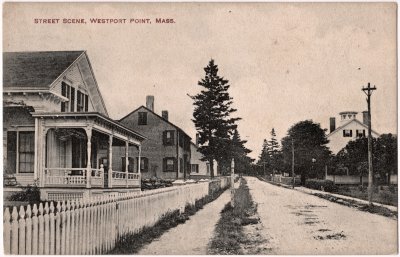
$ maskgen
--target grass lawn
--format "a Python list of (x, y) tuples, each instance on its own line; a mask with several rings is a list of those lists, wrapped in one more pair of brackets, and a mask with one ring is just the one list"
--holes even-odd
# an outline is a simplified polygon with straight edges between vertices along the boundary
[[(379, 188), (381, 187), (377, 188), (374, 189), (373, 198), (373, 202), (375, 202), (388, 205), (397, 206), (398, 198), (397, 192), (397, 188), (391, 191), (389, 189), (386, 185), (385, 187)], [(357, 186), (340, 186), (337, 193), (343, 195), (361, 199), (366, 200), (368, 200), (368, 191), (366, 187), (363, 187), (362, 191), (361, 188)]]
[(221, 212), (221, 217), (215, 228), (215, 234), (209, 245), (209, 255), (235, 255), (244, 254), (241, 246), (249, 243), (249, 239), (247, 239), (243, 231), (243, 226), (250, 224), (257, 224), (259, 220), (251, 217), (256, 213), (256, 208), (253, 203), (246, 180), (242, 179), (239, 188), (236, 190), (234, 198), (234, 206), (233, 208), (229, 202)]

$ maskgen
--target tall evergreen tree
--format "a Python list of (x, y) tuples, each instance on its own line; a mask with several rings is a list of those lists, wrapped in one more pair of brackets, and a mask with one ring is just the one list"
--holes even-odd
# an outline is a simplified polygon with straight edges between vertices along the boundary
[(271, 135), (271, 139), (268, 142), (269, 147), (268, 151), (270, 158), (270, 169), (273, 171), (277, 171), (281, 166), (281, 161), (282, 157), (281, 154), (279, 144), (276, 138), (276, 133), (273, 127), (270, 134)]
[(232, 147), (231, 149), (232, 157), (235, 161), (235, 172), (242, 173), (243, 173), (247, 172), (250, 168), (251, 164), (254, 160), (246, 155), (252, 152), (252, 151), (245, 147), (246, 140), (241, 140), (239, 133), (237, 129), (235, 129), (234, 134), (233, 134), (231, 143)]
[(199, 134), (199, 150), (204, 156), (204, 160), (208, 160), (210, 164), (210, 172), (211, 177), (214, 177), (213, 161), (216, 160), (220, 162), (227, 158), (227, 154), (225, 151), (230, 144), (231, 137), (237, 126), (235, 123), (241, 118), (233, 118), (229, 116), (237, 110), (231, 107), (232, 99), (228, 92), (230, 86), (228, 83), (229, 81), (218, 75), (218, 66), (214, 64), (214, 60), (211, 59), (208, 65), (204, 68), (205, 72), (205, 77), (201, 79), (197, 84), (202, 87), (201, 92), (196, 95), (191, 97), (194, 101), (193, 121)]
[(258, 162), (257, 161), (258, 166), (262, 166), (263, 171), (264, 173), (266, 169), (269, 169), (269, 166), (271, 162), (270, 154), (270, 150), (269, 143), (267, 140), (268, 139), (264, 139), (261, 153), (259, 157)]

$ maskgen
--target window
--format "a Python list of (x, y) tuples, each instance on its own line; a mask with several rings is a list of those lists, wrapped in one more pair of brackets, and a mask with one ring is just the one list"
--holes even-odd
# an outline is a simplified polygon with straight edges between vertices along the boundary
[(343, 137), (352, 137), (352, 130), (343, 130)]
[(166, 145), (174, 145), (175, 139), (174, 140), (175, 134), (173, 130), (167, 130), (169, 131), (164, 131), (163, 134), (163, 144)]
[(175, 172), (177, 170), (177, 166), (176, 159), (172, 157), (168, 157), (163, 159), (163, 165), (164, 163), (163, 168), (164, 166), (163, 171), (166, 172)]
[(147, 125), (147, 112), (139, 112), (138, 115), (139, 113), (138, 120), (138, 125)]
[(85, 94), (78, 90), (77, 93), (77, 112), (87, 112), (88, 110), (88, 95)]
[(184, 136), (182, 132), (179, 132), (179, 146), (182, 147), (184, 146)]
[(35, 147), (34, 140), (34, 131), (25, 131), (21, 132), (13, 131), (7, 131), (7, 168), (9, 169), (9, 173), (34, 173), (34, 151)]
[(191, 164), (191, 173), (199, 173), (199, 164)]
[(61, 105), (61, 112), (72, 112), (74, 111), (75, 99), (75, 89), (69, 85), (64, 82), (62, 82), (61, 87), (61, 95), (69, 99), (69, 101), (67, 102), (62, 102)]
[(180, 173), (183, 173), (184, 169), (184, 162), (182, 158), (179, 158), (180, 165), (179, 169)]
[[(145, 157), (141, 157), (140, 160), (140, 172), (148, 172), (148, 168), (149, 164), (148, 158)], [(138, 158), (139, 159), (137, 156), (137, 162), (139, 166)], [(139, 167), (137, 167), (138, 169), (139, 171)]]
[(364, 129), (362, 130), (356, 130), (356, 135), (358, 138), (365, 137), (365, 130)]
[[(128, 172), (133, 173), (134, 171), (134, 158), (132, 157), (128, 157)], [(124, 173), (126, 170), (125, 171), (126, 163), (125, 165), (126, 160), (126, 157), (121, 157), (122, 161), (122, 169), (121, 169)]]

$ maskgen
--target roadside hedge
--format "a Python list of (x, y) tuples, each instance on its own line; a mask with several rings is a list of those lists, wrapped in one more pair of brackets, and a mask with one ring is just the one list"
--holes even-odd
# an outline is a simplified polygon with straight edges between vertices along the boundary
[(310, 179), (306, 181), (305, 186), (306, 187), (311, 189), (322, 190), (328, 192), (337, 192), (338, 190), (338, 186), (334, 184), (334, 182), (330, 180), (311, 179)]

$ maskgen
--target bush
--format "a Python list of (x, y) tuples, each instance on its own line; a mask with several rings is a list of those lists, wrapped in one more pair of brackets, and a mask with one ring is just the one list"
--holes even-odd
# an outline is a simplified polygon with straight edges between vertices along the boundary
[(36, 185), (30, 186), (32, 185), (28, 185), (23, 191), (15, 193), (10, 196), (10, 200), (13, 201), (21, 201), (25, 202), (34, 203), (40, 202), (40, 190)]
[(322, 190), (326, 191), (327, 192), (337, 192), (338, 190), (338, 186), (335, 185), (333, 181), (328, 180), (310, 179), (306, 181), (305, 186), (306, 187), (311, 189)]

